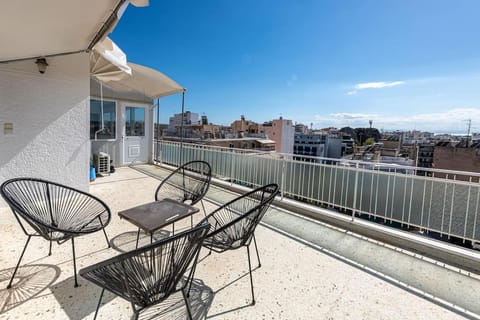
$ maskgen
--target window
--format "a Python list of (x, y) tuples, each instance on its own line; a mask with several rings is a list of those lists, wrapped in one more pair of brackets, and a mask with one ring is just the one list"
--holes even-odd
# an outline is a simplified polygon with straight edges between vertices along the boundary
[(145, 136), (145, 108), (139, 107), (125, 107), (125, 132), (126, 136)]
[(103, 100), (103, 131), (102, 128), (102, 100), (90, 99), (90, 139), (94, 140), (95, 139), (116, 139), (116, 103), (113, 101), (107, 101)]

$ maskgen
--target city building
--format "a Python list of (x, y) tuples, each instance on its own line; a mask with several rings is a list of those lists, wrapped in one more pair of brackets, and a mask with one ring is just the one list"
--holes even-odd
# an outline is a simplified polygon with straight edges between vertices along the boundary
[(243, 149), (248, 149), (264, 151), (275, 151), (275, 147), (276, 145), (275, 141), (268, 139), (264, 139), (252, 137), (244, 137), (246, 138), (216, 139), (211, 139), (204, 142), (204, 144), (209, 145), (228, 148)]
[(340, 158), (342, 154), (342, 138), (336, 135), (325, 134), (317, 132), (305, 134), (301, 133), (296, 133), (294, 137), (294, 154), (298, 155), (313, 156), (317, 157)]
[(168, 130), (168, 124), (164, 124), (154, 123), (154, 139), (157, 140), (167, 134)]
[(344, 134), (346, 133), (339, 132), (340, 135), (341, 133), (342, 141), (342, 147), (341, 156), (345, 156), (349, 155), (353, 153), (355, 141), (354, 140), (349, 134)]
[(244, 132), (251, 133), (257, 133), (258, 129), (258, 125), (254, 122), (250, 120), (246, 120), (244, 115), (241, 115), (241, 116), (240, 120), (235, 120), (231, 125), (232, 132), (235, 134), (246, 133)]
[(319, 134), (314, 134), (296, 133), (294, 137), (294, 154), (299, 155), (322, 157), (324, 156), (325, 142), (327, 136)]
[(169, 122), (168, 131), (169, 134), (175, 134), (177, 130), (177, 126), (178, 127), (182, 126), (182, 118), (183, 118), (183, 125), (190, 125), (195, 124), (195, 125), (200, 123), (200, 118), (198, 113), (193, 113), (189, 111), (185, 111), (187, 112), (184, 112), (182, 117), (182, 113), (175, 114), (175, 115), (169, 118)]
[(394, 157), (399, 156), (401, 148), (402, 148), (402, 137), (401, 135), (393, 134), (394, 135), (389, 135), (384, 138), (385, 139), (380, 139), (379, 141), (381, 148), (381, 155), (386, 156)]
[(294, 140), (295, 130), (291, 120), (284, 119), (281, 117), (266, 123), (259, 127), (258, 131), (265, 133), (267, 137), (275, 142), (275, 151), (279, 153), (287, 153), (291, 154), (294, 153)]
[(403, 142), (406, 144), (413, 144), (428, 143), (434, 136), (434, 134), (430, 132), (426, 132), (415, 130), (411, 131), (409, 131), (403, 132)]
[(417, 167), (431, 168), (433, 167), (434, 155), (435, 145), (431, 143), (424, 143), (416, 145), (417, 150), (416, 157), (416, 162), (415, 162)]
[[(480, 173), (480, 143), (478, 142), (473, 143), (466, 147), (466, 141), (460, 142), (439, 142), (434, 146), (433, 159), (433, 167), (437, 169), (442, 169), (458, 171), (464, 171)], [(450, 174), (447, 178), (453, 179), (466, 180), (470, 179), (470, 175), (454, 174)]]
[(304, 134), (309, 132), (309, 130), (308, 126), (300, 123), (299, 124), (295, 124), (295, 133), (304, 133)]

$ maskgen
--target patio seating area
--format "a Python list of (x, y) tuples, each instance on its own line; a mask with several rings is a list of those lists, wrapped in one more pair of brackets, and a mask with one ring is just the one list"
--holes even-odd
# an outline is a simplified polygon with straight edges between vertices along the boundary
[[(252, 274), (255, 287), (255, 305), (251, 305), (251, 292), (248, 263), (245, 250), (234, 250), (208, 255), (208, 249), (201, 249), (188, 302), (193, 319), (419, 319), (427, 318), (449, 319), (479, 318), (480, 277), (415, 254), (312, 220), (273, 206), (265, 215), (255, 233), (262, 266), (257, 268), (257, 256), (252, 252)], [(58, 245), (54, 243), (49, 257), (49, 242), (32, 237), (10, 290), (6, 288), (25, 242), (25, 237), (9, 208), (0, 209), (0, 232), (3, 236), (0, 247), (0, 318), (79, 319), (93, 319), (102, 289), (82, 277), (78, 277), (79, 287), (73, 288), (73, 269), (71, 248), (69, 244)], [(89, 191), (108, 205), (111, 211), (111, 223), (105, 228), (112, 248), (106, 248), (105, 235), (101, 231), (76, 238), (76, 262), (78, 270), (115, 256), (135, 249), (138, 229), (128, 221), (119, 219), (117, 212), (153, 201), (161, 178), (166, 178), (171, 171), (152, 165), (144, 165), (137, 168), (123, 167), (108, 177), (96, 178)], [(187, 314), (182, 293), (177, 292), (164, 301), (141, 312), (138, 319), (187, 319)], [(97, 319), (131, 319), (133, 312), (130, 302), (105, 291)], [(217, 186), (211, 186), (203, 200), (207, 214), (240, 195)], [(189, 218), (175, 222), (175, 233), (190, 228), (191, 223)], [(194, 206), (201, 210), (192, 217), (194, 225), (204, 218), (202, 204), (198, 202)], [(172, 229), (168, 227), (155, 233), (154, 240), (169, 236)], [(141, 232), (139, 247), (150, 243), (150, 235)]]

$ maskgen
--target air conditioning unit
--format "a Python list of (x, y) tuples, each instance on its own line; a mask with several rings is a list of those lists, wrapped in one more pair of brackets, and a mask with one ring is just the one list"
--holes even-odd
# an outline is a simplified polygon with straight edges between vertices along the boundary
[(100, 153), (94, 155), (94, 162), (97, 174), (106, 175), (106, 174), (110, 174), (110, 155), (106, 153), (102, 152), (98, 152)]

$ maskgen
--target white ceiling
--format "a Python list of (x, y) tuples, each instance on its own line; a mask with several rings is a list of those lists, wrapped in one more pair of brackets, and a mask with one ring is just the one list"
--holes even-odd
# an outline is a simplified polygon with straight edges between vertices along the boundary
[(81, 51), (87, 49), (104, 24), (122, 0), (11, 0), (2, 2), (0, 9), (0, 61), (5, 61)]

